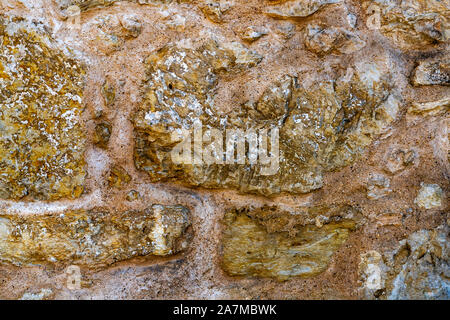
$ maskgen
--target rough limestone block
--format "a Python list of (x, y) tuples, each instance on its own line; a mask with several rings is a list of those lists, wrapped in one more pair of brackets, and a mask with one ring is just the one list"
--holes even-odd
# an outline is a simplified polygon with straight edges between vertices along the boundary
[(135, 257), (151, 255), (165, 256), (177, 253), (187, 247), (189, 237), (187, 232), (190, 222), (187, 208), (180, 206), (153, 205), (142, 211), (129, 211), (121, 213), (116, 213), (97, 211), (82, 211), (68, 212), (57, 215), (42, 215), (24, 216), (0, 215), (0, 262), (18, 265), (47, 264), (54, 264), (65, 265), (69, 264), (84, 265), (91, 267), (104, 266)]
[(85, 175), (84, 161), (85, 137), (80, 118), (83, 108), (82, 103), (85, 69), (79, 62), (69, 56), (68, 50), (63, 51), (57, 48), (55, 42), (39, 27), (33, 26), (21, 18), (8, 18), (0, 16), (0, 190), (0, 199), (20, 199), (26, 196), (36, 199), (52, 200), (62, 198), (76, 198), (82, 194)]
[(244, 212), (235, 211), (227, 214), (224, 220), (225, 229), (223, 239), (223, 255), (222, 268), (231, 276), (270, 277), (283, 281), (295, 276), (306, 277), (317, 275), (326, 270), (333, 254), (348, 238), (350, 233), (356, 228), (356, 222), (350, 219), (338, 219), (319, 226), (314, 225), (294, 226), (289, 231), (285, 229), (287, 225), (282, 217), (266, 217), (264, 212), (250, 216)]
[[(364, 64), (355, 67), (348, 76), (327, 81), (315, 81), (307, 86), (297, 77), (287, 75), (269, 85), (257, 101), (248, 103), (225, 115), (219, 115), (213, 102), (219, 75), (226, 72), (238, 72), (243, 65), (252, 66), (259, 61), (250, 50), (234, 51), (225, 45), (210, 42), (196, 50), (167, 47), (156, 52), (146, 60), (148, 78), (144, 84), (146, 91), (142, 102), (133, 118), (136, 139), (135, 158), (136, 167), (147, 172), (153, 181), (177, 180), (192, 186), (200, 186), (208, 188), (232, 188), (242, 192), (271, 195), (283, 192), (306, 193), (321, 187), (324, 172), (345, 166), (355, 161), (378, 134), (385, 132), (396, 118), (400, 105), (389, 82), (390, 74), (386, 67), (387, 62)], [(251, 164), (249, 158), (243, 163), (174, 163), (171, 153), (175, 145), (181, 141), (173, 138), (172, 132), (194, 129), (197, 121), (207, 128), (218, 129), (223, 135), (227, 129), (256, 130), (279, 130), (279, 163), (274, 165), (275, 169), (267, 174), (262, 173), (270, 166), (262, 163)], [(213, 150), (218, 161), (225, 157), (211, 139), (203, 139), (202, 150)], [(225, 147), (227, 141), (218, 141)]]

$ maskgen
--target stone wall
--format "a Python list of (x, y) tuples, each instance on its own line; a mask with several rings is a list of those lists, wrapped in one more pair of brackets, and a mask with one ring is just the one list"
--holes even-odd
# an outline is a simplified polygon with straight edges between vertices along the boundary
[[(449, 31), (450, 2), (446, 0), (177, 0), (0, 0), (0, 299), (16, 299), (446, 299), (450, 299), (449, 232), (449, 140), (450, 80)], [(228, 129), (247, 133), (243, 148), (226, 154), (227, 141), (221, 137)], [(280, 155), (273, 163), (251, 148), (250, 138), (267, 148), (265, 157)], [(188, 152), (173, 156), (189, 132)]]

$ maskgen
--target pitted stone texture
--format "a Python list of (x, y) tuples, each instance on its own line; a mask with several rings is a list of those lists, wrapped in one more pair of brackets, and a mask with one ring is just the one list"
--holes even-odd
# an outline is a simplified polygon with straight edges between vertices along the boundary
[(85, 138), (80, 119), (83, 108), (82, 104), (84, 68), (79, 62), (67, 56), (67, 50), (63, 51), (57, 48), (54, 41), (43, 31), (43, 27), (34, 26), (22, 19), (0, 17), (0, 190), (0, 199), (20, 199), (26, 196), (36, 199), (52, 200), (62, 198), (75, 198), (81, 196), (85, 176), (84, 161)]
[(351, 231), (355, 230), (356, 222), (350, 219), (333, 218), (325, 224), (319, 226), (311, 225), (297, 225), (294, 218), (287, 213), (283, 214), (272, 211), (260, 210), (256, 212), (247, 212), (240, 210), (228, 212), (224, 219), (225, 229), (223, 239), (223, 255), (222, 268), (231, 276), (262, 277), (270, 277), (283, 281), (295, 276), (308, 277), (317, 275), (326, 270), (333, 254), (348, 238)]
[[(198, 51), (170, 47), (162, 49), (147, 59), (148, 79), (144, 85), (146, 89), (144, 100), (133, 117), (136, 138), (135, 161), (137, 168), (148, 172), (153, 181), (173, 179), (195, 186), (236, 189), (244, 193), (255, 193), (270, 195), (283, 192), (306, 193), (321, 187), (324, 172), (342, 167), (355, 161), (377, 135), (387, 130), (396, 117), (399, 109), (399, 103), (390, 86), (389, 64), (383, 60), (379, 63), (362, 63), (348, 70), (345, 77), (323, 81), (318, 80), (306, 85), (296, 76), (287, 75), (269, 85), (257, 102), (251, 101), (225, 115), (220, 115), (214, 103), (215, 90), (220, 72), (235, 72), (251, 61), (257, 62), (251, 53), (241, 54), (244, 58), (239, 58), (235, 51), (220, 49), (215, 43), (210, 43)], [(227, 129), (239, 129), (243, 132), (279, 129), (279, 166), (267, 175), (262, 172), (268, 168), (267, 163), (252, 163), (246, 158), (245, 163), (175, 164), (170, 151), (181, 141), (170, 135), (180, 129), (192, 130), (197, 122), (202, 124), (205, 132), (210, 129), (216, 129), (225, 136)], [(222, 161), (225, 157), (213, 142), (205, 142), (204, 138), (203, 150), (213, 149), (217, 160)]]
[(181, 206), (172, 206), (154, 205), (143, 211), (131, 211), (120, 213), (86, 211), (68, 212), (58, 215), (44, 215), (22, 216), (0, 215), (0, 262), (18, 265), (45, 264), (70, 264), (85, 265), (91, 267), (104, 266), (134, 257), (152, 255), (165, 256), (177, 253), (187, 247), (188, 236), (186, 230), (190, 224), (187, 209)]
[(381, 32), (388, 37), (398, 46), (403, 49), (425, 50), (429, 47), (449, 40), (450, 34), (450, 5), (448, 1), (432, 0), (375, 0), (366, 3), (367, 6), (374, 4), (380, 7), (379, 17), (381, 18)]

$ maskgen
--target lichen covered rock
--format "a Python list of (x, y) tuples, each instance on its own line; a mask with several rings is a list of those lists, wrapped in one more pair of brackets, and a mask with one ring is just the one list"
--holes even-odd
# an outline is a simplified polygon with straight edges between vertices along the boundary
[(33, 26), (24, 19), (0, 17), (0, 187), (0, 199), (20, 199), (26, 196), (37, 199), (77, 198), (82, 194), (85, 175), (84, 160), (85, 137), (80, 119), (83, 108), (82, 104), (84, 68), (78, 61), (68, 56), (68, 50), (63, 51), (58, 48), (53, 40), (45, 32), (42, 27)]
[(347, 239), (351, 231), (355, 229), (357, 223), (350, 219), (331, 219), (328, 223), (318, 227), (314, 225), (298, 225), (286, 216), (290, 214), (277, 214), (272, 211), (251, 213), (236, 211), (227, 214), (224, 220), (225, 228), (223, 239), (223, 255), (222, 268), (231, 276), (245, 276), (268, 277), (284, 280), (297, 276), (310, 277), (321, 273), (326, 270), (333, 254)]
[(45, 264), (69, 264), (86, 265), (91, 267), (107, 265), (120, 261), (140, 256), (154, 255), (165, 256), (179, 252), (187, 246), (186, 230), (190, 224), (187, 209), (181, 206), (172, 206), (154, 205), (143, 211), (130, 211), (119, 213), (84, 211), (67, 212), (59, 215), (44, 215), (22, 216), (0, 215), (0, 262), (18, 265)]
[[(133, 118), (136, 138), (135, 162), (138, 169), (147, 171), (154, 181), (177, 179), (190, 185), (211, 188), (233, 188), (245, 193), (276, 194), (281, 192), (304, 193), (321, 187), (323, 172), (336, 169), (353, 162), (370, 144), (376, 135), (384, 132), (395, 119), (399, 108), (399, 103), (392, 91), (389, 82), (390, 75), (385, 65), (376, 63), (362, 64), (348, 71), (350, 76), (305, 84), (296, 76), (287, 75), (269, 85), (260, 98), (254, 102), (250, 101), (226, 115), (220, 114), (214, 103), (215, 90), (220, 72), (237, 72), (243, 64), (249, 66), (249, 59), (240, 58), (236, 51), (220, 49), (216, 44), (211, 43), (197, 51), (174, 48), (164, 48), (147, 59), (148, 75), (144, 100)], [(238, 129), (242, 132), (266, 132), (267, 147), (276, 160), (269, 164), (262, 161), (256, 164), (250, 159), (228, 163), (223, 148), (228, 143), (221, 138), (211, 138), (211, 134), (221, 134), (225, 137), (227, 129)], [(171, 134), (183, 130), (195, 130), (196, 125), (204, 126), (206, 135), (191, 162), (175, 162), (172, 158), (172, 149), (183, 140)], [(214, 163), (195, 163), (195, 157), (202, 159), (201, 150), (212, 150)], [(279, 145), (277, 139), (275, 132), (279, 134)], [(189, 149), (192, 141), (187, 141)]]

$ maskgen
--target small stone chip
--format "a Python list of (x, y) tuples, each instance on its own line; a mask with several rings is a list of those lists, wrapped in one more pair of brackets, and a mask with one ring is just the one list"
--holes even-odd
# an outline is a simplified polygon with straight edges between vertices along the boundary
[(428, 209), (432, 209), (441, 207), (442, 202), (443, 192), (440, 186), (436, 184), (429, 184), (421, 183), (421, 188), (414, 202), (421, 208)]

